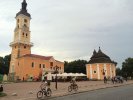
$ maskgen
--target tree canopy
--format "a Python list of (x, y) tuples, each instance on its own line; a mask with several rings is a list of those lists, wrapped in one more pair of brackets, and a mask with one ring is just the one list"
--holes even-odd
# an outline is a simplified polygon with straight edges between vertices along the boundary
[(9, 73), (9, 69), (11, 56), (10, 54), (8, 55), (7, 55), (4, 57), (0, 57), (0, 74), (8, 74)]
[(122, 72), (120, 68), (118, 68), (120, 67), (116, 68), (116, 75), (118, 76), (122, 76)]
[(76, 61), (69, 62), (65, 61), (64, 67), (64, 71), (68, 73), (82, 73), (86, 74), (86, 66), (84, 66), (88, 63), (87, 62), (86, 60), (74, 60)]
[(133, 58), (127, 58), (122, 64), (122, 72), (123, 76), (129, 77), (133, 77)]

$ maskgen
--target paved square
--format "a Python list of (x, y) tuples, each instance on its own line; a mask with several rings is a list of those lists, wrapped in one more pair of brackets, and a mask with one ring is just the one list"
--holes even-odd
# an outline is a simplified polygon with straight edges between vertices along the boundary
[[(4, 92), (8, 94), (6, 95), (8, 96), (0, 98), (0, 100), (36, 100), (36, 94), (38, 90), (39, 92), (40, 88), (41, 82), (24, 82), (20, 83), (10, 83), (2, 85), (4, 86)], [(133, 82), (133, 81), (124, 82), (123, 84), (112, 84), (110, 81), (106, 84), (103, 83), (103, 81), (83, 81), (81, 82), (77, 82), (79, 88), (77, 92), (79, 92), (93, 90), (101, 88), (112, 87), (121, 85), (132, 84)], [(68, 86), (71, 84), (68, 82), (58, 82), (58, 88), (56, 91), (55, 86), (55, 82), (51, 82), (52, 96), (53, 97), (57, 96), (61, 96), (71, 94), (74, 92), (68, 92)], [(17, 96), (12, 96), (15, 95)]]

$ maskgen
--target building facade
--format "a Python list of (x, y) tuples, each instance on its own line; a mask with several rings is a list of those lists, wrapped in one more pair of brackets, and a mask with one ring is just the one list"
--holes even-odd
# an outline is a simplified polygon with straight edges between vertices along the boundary
[(115, 76), (116, 76), (116, 67), (117, 63), (111, 60), (110, 57), (105, 54), (101, 51), (100, 47), (99, 46), (99, 51), (97, 52), (94, 50), (92, 57), (91, 56), (90, 60), (88, 64), (86, 64), (86, 68), (87, 78), (91, 79), (92, 80), (94, 79), (99, 80), (103, 80), (105, 75), (107, 78), (111, 78)]
[(9, 73), (9, 78), (12, 78), (16, 80), (16, 79), (25, 80), (29, 78), (39, 77), (43, 72), (43, 71), (48, 72), (54, 72), (55, 70), (55, 66), (58, 66), (58, 69), (60, 73), (63, 73), (64, 71), (64, 63), (60, 61), (56, 60), (55, 60), (53, 56), (45, 56), (33, 54), (31, 54), (31, 48), (33, 45), (34, 44), (30, 42), (31, 35), (30, 26), (31, 15), (27, 12), (27, 5), (26, 0), (23, 0), (22, 5), (22, 6), (21, 10), (17, 13), (15, 19), (16, 17), (16, 26), (14, 32), (14, 37), (13, 42), (10, 43), (10, 45), (12, 49), (11, 55), (11, 59)]

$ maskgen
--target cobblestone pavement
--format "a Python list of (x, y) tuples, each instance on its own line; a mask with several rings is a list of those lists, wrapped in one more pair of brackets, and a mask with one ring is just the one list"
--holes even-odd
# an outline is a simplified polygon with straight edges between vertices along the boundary
[[(8, 83), (3, 85), (4, 89), (4, 92), (8, 94), (7, 95), (6, 97), (1, 97), (0, 100), (36, 100), (36, 94), (38, 90), (39, 92), (40, 88), (41, 82), (24, 82), (20, 83)], [(103, 81), (83, 81), (81, 82), (77, 82), (79, 88), (77, 92), (76, 93), (86, 91), (94, 90), (104, 88), (106, 88), (118, 86), (130, 84), (133, 84), (133, 81), (124, 82), (123, 84), (113, 84), (110, 82), (109, 82), (106, 84), (103, 83)], [(52, 82), (51, 85), (52, 93), (52, 97), (67, 95), (72, 94), (75, 92), (68, 92), (68, 86), (71, 84), (68, 82), (58, 82), (58, 88), (56, 91), (55, 86), (55, 82)]]

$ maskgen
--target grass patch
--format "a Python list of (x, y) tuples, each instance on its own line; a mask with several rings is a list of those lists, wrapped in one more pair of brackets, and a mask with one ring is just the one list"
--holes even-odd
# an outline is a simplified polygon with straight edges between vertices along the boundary
[(0, 97), (8, 96), (6, 95), (8, 94), (1, 92), (0, 92)]

